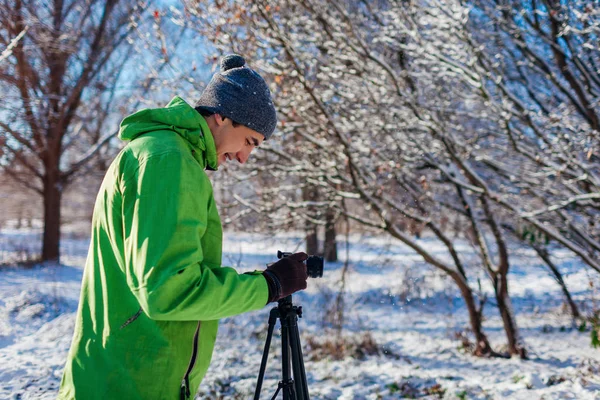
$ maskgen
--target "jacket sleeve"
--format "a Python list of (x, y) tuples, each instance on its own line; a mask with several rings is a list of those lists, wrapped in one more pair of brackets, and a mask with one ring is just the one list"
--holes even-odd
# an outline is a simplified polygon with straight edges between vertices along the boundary
[[(207, 233), (208, 209), (209, 203), (212, 199), (212, 188), (206, 174), (191, 160), (176, 151), (159, 155), (155, 155), (137, 164), (132, 174), (123, 177), (122, 192), (125, 273), (128, 285), (138, 300), (142, 309), (150, 318), (160, 320), (212, 320), (234, 315), (264, 307), (268, 298), (268, 288), (265, 278), (258, 273), (240, 274), (232, 268), (204, 264), (201, 237)], [(222, 241), (221, 237), (213, 237), (214, 241)]]

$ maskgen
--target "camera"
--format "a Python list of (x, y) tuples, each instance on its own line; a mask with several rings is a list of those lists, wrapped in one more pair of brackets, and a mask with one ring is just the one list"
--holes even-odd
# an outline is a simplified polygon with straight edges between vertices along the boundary
[[(305, 262), (307, 269), (307, 273), (309, 277), (314, 278), (318, 278), (323, 276), (323, 268), (324, 264), (323, 257), (318, 256), (314, 255), (309, 255)], [(292, 255), (294, 253), (288, 252), (283, 252), (278, 250), (277, 255), (278, 259)]]

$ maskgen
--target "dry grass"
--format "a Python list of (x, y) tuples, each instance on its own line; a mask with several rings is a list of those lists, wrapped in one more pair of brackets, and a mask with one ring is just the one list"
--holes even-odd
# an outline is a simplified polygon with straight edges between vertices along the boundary
[(369, 356), (381, 356), (381, 355), (398, 358), (400, 358), (376, 342), (372, 335), (368, 332), (355, 336), (330, 335), (316, 336), (309, 336), (305, 341), (308, 348), (308, 356), (310, 360), (315, 361), (326, 359), (341, 360), (350, 357), (358, 359), (363, 359)]
[(29, 247), (17, 242), (12, 242), (8, 243), (2, 243), (3, 248), (0, 252), (0, 268), (14, 266), (28, 268), (32, 267), (38, 264), (41, 260), (40, 253), (34, 251)]
[(453, 339), (459, 342), (458, 348), (459, 350), (469, 354), (473, 354), (476, 348), (475, 343), (472, 342), (468, 335), (468, 331), (462, 330), (460, 331), (454, 331)]

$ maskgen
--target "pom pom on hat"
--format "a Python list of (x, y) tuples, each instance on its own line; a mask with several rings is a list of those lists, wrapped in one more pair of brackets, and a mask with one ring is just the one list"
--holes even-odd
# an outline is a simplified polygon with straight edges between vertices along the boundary
[(222, 58), (220, 67), (223, 72), (230, 70), (230, 69), (243, 67), (246, 63), (244, 58), (242, 56), (235, 54), (231, 54)]

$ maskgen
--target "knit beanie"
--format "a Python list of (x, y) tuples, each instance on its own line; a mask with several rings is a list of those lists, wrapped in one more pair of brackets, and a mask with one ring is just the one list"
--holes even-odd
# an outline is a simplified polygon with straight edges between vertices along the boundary
[(276, 113), (268, 86), (259, 74), (245, 65), (245, 60), (242, 56), (235, 54), (225, 55), (221, 60), (220, 69), (212, 78), (196, 104), (196, 109), (219, 114), (262, 134), (267, 139), (271, 136), (276, 126), (277, 120)]

